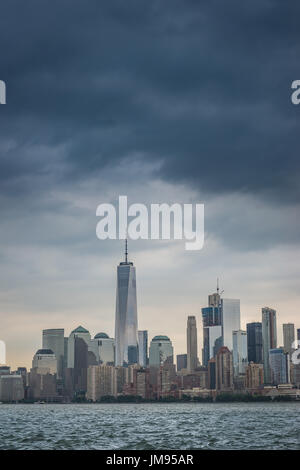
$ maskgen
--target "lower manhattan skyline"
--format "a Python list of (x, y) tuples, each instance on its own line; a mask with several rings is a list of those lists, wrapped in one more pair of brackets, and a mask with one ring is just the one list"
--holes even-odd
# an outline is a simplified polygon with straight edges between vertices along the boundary
[(119, 464), (145, 468), (157, 465), (201, 465), (202, 451), (299, 450), (300, 358), (300, 169), (299, 146), (300, 101), (300, 3), (293, 0), (225, 0), (88, 0), (9, 0), (0, 7), (0, 451), (37, 450), (51, 451), (74, 450), (97, 451), (99, 465)]
[[(149, 343), (155, 335), (164, 334), (169, 335), (174, 347), (174, 359), (179, 354), (186, 354), (187, 348), (185, 327), (187, 318), (190, 314), (196, 317), (198, 329), (197, 337), (198, 343), (198, 356), (201, 364), (202, 359), (203, 335), (201, 309), (207, 306), (207, 296), (216, 291), (216, 278), (214, 287), (210, 282), (202, 283), (203, 289), (207, 286), (206, 291), (198, 297), (203, 300), (197, 309), (191, 301), (190, 310), (184, 309), (184, 304), (188, 302), (186, 295), (182, 303), (180, 291), (172, 292), (168, 288), (163, 296), (161, 283), (158, 278), (158, 287), (161, 293), (161, 308), (157, 303), (152, 301), (150, 305), (146, 305), (139, 300), (144, 297), (144, 288), (150, 299), (152, 297), (151, 292), (144, 283), (143, 266), (137, 268), (138, 330), (144, 329), (148, 331)], [(32, 364), (32, 357), (35, 351), (41, 347), (41, 334), (43, 329), (58, 328), (65, 328), (65, 337), (79, 325), (83, 325), (93, 336), (100, 331), (104, 331), (111, 337), (115, 337), (115, 314), (116, 266), (111, 269), (113, 276), (112, 285), (102, 290), (112, 293), (112, 299), (107, 298), (107, 307), (102, 307), (100, 312), (85, 310), (84, 314), (74, 308), (64, 314), (56, 313), (52, 314), (44, 320), (40, 319), (30, 327), (31, 335), (27, 336), (22, 349), (16, 339), (19, 333), (17, 327), (13, 328), (14, 336), (12, 341), (8, 341), (6, 337), (2, 334), (7, 347), (7, 363), (13, 368), (24, 366), (30, 369)], [(259, 304), (255, 297), (250, 304), (245, 304), (243, 297), (237, 294), (242, 291), (238, 285), (230, 291), (224, 289), (223, 298), (239, 298), (241, 303), (241, 329), (246, 331), (246, 323), (261, 322), (262, 316), (262, 308), (267, 305), (276, 310), (277, 318), (277, 324), (278, 346), (283, 346), (283, 340), (282, 325), (286, 323), (294, 323), (296, 330), (299, 326), (298, 316), (293, 311), (288, 302), (284, 302), (284, 314), (278, 307), (281, 302), (273, 303), (269, 295), (269, 302)], [(143, 250), (136, 254), (134, 248), (139, 245), (138, 241), (130, 241), (131, 259), (147, 259), (147, 251)], [(114, 241), (118, 248), (123, 249), (123, 241)], [(180, 257), (181, 248), (178, 243), (176, 258)], [(148, 241), (148, 243), (164, 244), (162, 242)], [(103, 296), (100, 290), (99, 297), (103, 303)], [(110, 311), (110, 315), (105, 315), (102, 311)], [(191, 292), (191, 296), (194, 301), (196, 295)], [(160, 262), (157, 266), (161, 268), (164, 264)], [(161, 315), (162, 308), (166, 315)], [(79, 296), (75, 302), (80, 303)], [(145, 269), (150, 271), (146, 263)], [(193, 282), (188, 283), (194, 287)], [(168, 299), (171, 305), (167, 305)], [(149, 315), (148, 320), (145, 311)], [(186, 288), (184, 283), (182, 289)], [(3, 326), (1, 331), (5, 332)]]

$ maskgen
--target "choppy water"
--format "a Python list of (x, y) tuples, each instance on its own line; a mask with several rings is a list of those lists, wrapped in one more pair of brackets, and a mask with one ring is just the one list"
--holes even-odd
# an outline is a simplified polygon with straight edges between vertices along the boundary
[(107, 450), (120, 449), (140, 450), (147, 449), (163, 450), (204, 449), (300, 449), (299, 422), (300, 403), (247, 404), (243, 403), (225, 404), (191, 404), (132, 404), (42, 405), (0, 405), (0, 449), (103, 449)]

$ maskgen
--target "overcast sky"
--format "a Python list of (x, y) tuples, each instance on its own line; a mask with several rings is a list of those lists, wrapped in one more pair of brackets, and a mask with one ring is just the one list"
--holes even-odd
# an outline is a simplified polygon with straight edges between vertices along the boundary
[(281, 323), (293, 322), (300, 328), (299, 260), (300, 250), (299, 128), (300, 107), (291, 103), (291, 82), (300, 78), (300, 35), (299, 24), (300, 4), (291, 0), (214, 1), (140, 0), (118, 1), (80, 0), (11, 0), (1, 5), (0, 28), (0, 78), (7, 84), (7, 105), (0, 105), (0, 339), (6, 340), (9, 365), (30, 367), (33, 354), (41, 345), (42, 328), (64, 327), (67, 335), (81, 323), (93, 335), (102, 330), (114, 336), (116, 268), (123, 255), (123, 241), (101, 241), (96, 238), (96, 209), (99, 203), (116, 201), (120, 195), (127, 195), (130, 203), (205, 203), (205, 243), (202, 251), (187, 252), (182, 241), (129, 241), (129, 252), (137, 270), (139, 329), (148, 329), (150, 339), (156, 334), (167, 334), (173, 342), (176, 354), (186, 352), (186, 315), (197, 315), (200, 359), (202, 343), (201, 307), (207, 306), (207, 295), (215, 291), (217, 276), (226, 298), (241, 298), (242, 326), (261, 319), (261, 308), (267, 305), (277, 310), (281, 344)]

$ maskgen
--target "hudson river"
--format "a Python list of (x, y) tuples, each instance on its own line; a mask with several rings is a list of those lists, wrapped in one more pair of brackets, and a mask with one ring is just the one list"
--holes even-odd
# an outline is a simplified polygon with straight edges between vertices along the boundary
[(150, 449), (156, 450), (229, 449), (300, 449), (300, 403), (242, 403), (226, 404), (176, 403), (174, 404), (82, 404), (60, 405), (43, 404), (23, 405), (0, 405), (0, 449), (102, 449), (106, 450), (121, 449), (137, 450)]

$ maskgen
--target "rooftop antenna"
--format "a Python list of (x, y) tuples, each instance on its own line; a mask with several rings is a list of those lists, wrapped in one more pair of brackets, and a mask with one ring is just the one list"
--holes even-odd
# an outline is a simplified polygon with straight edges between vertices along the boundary
[(224, 292), (224, 291), (223, 289), (220, 293), (219, 282), (219, 278), (217, 278), (217, 294), (219, 294), (221, 296)]

